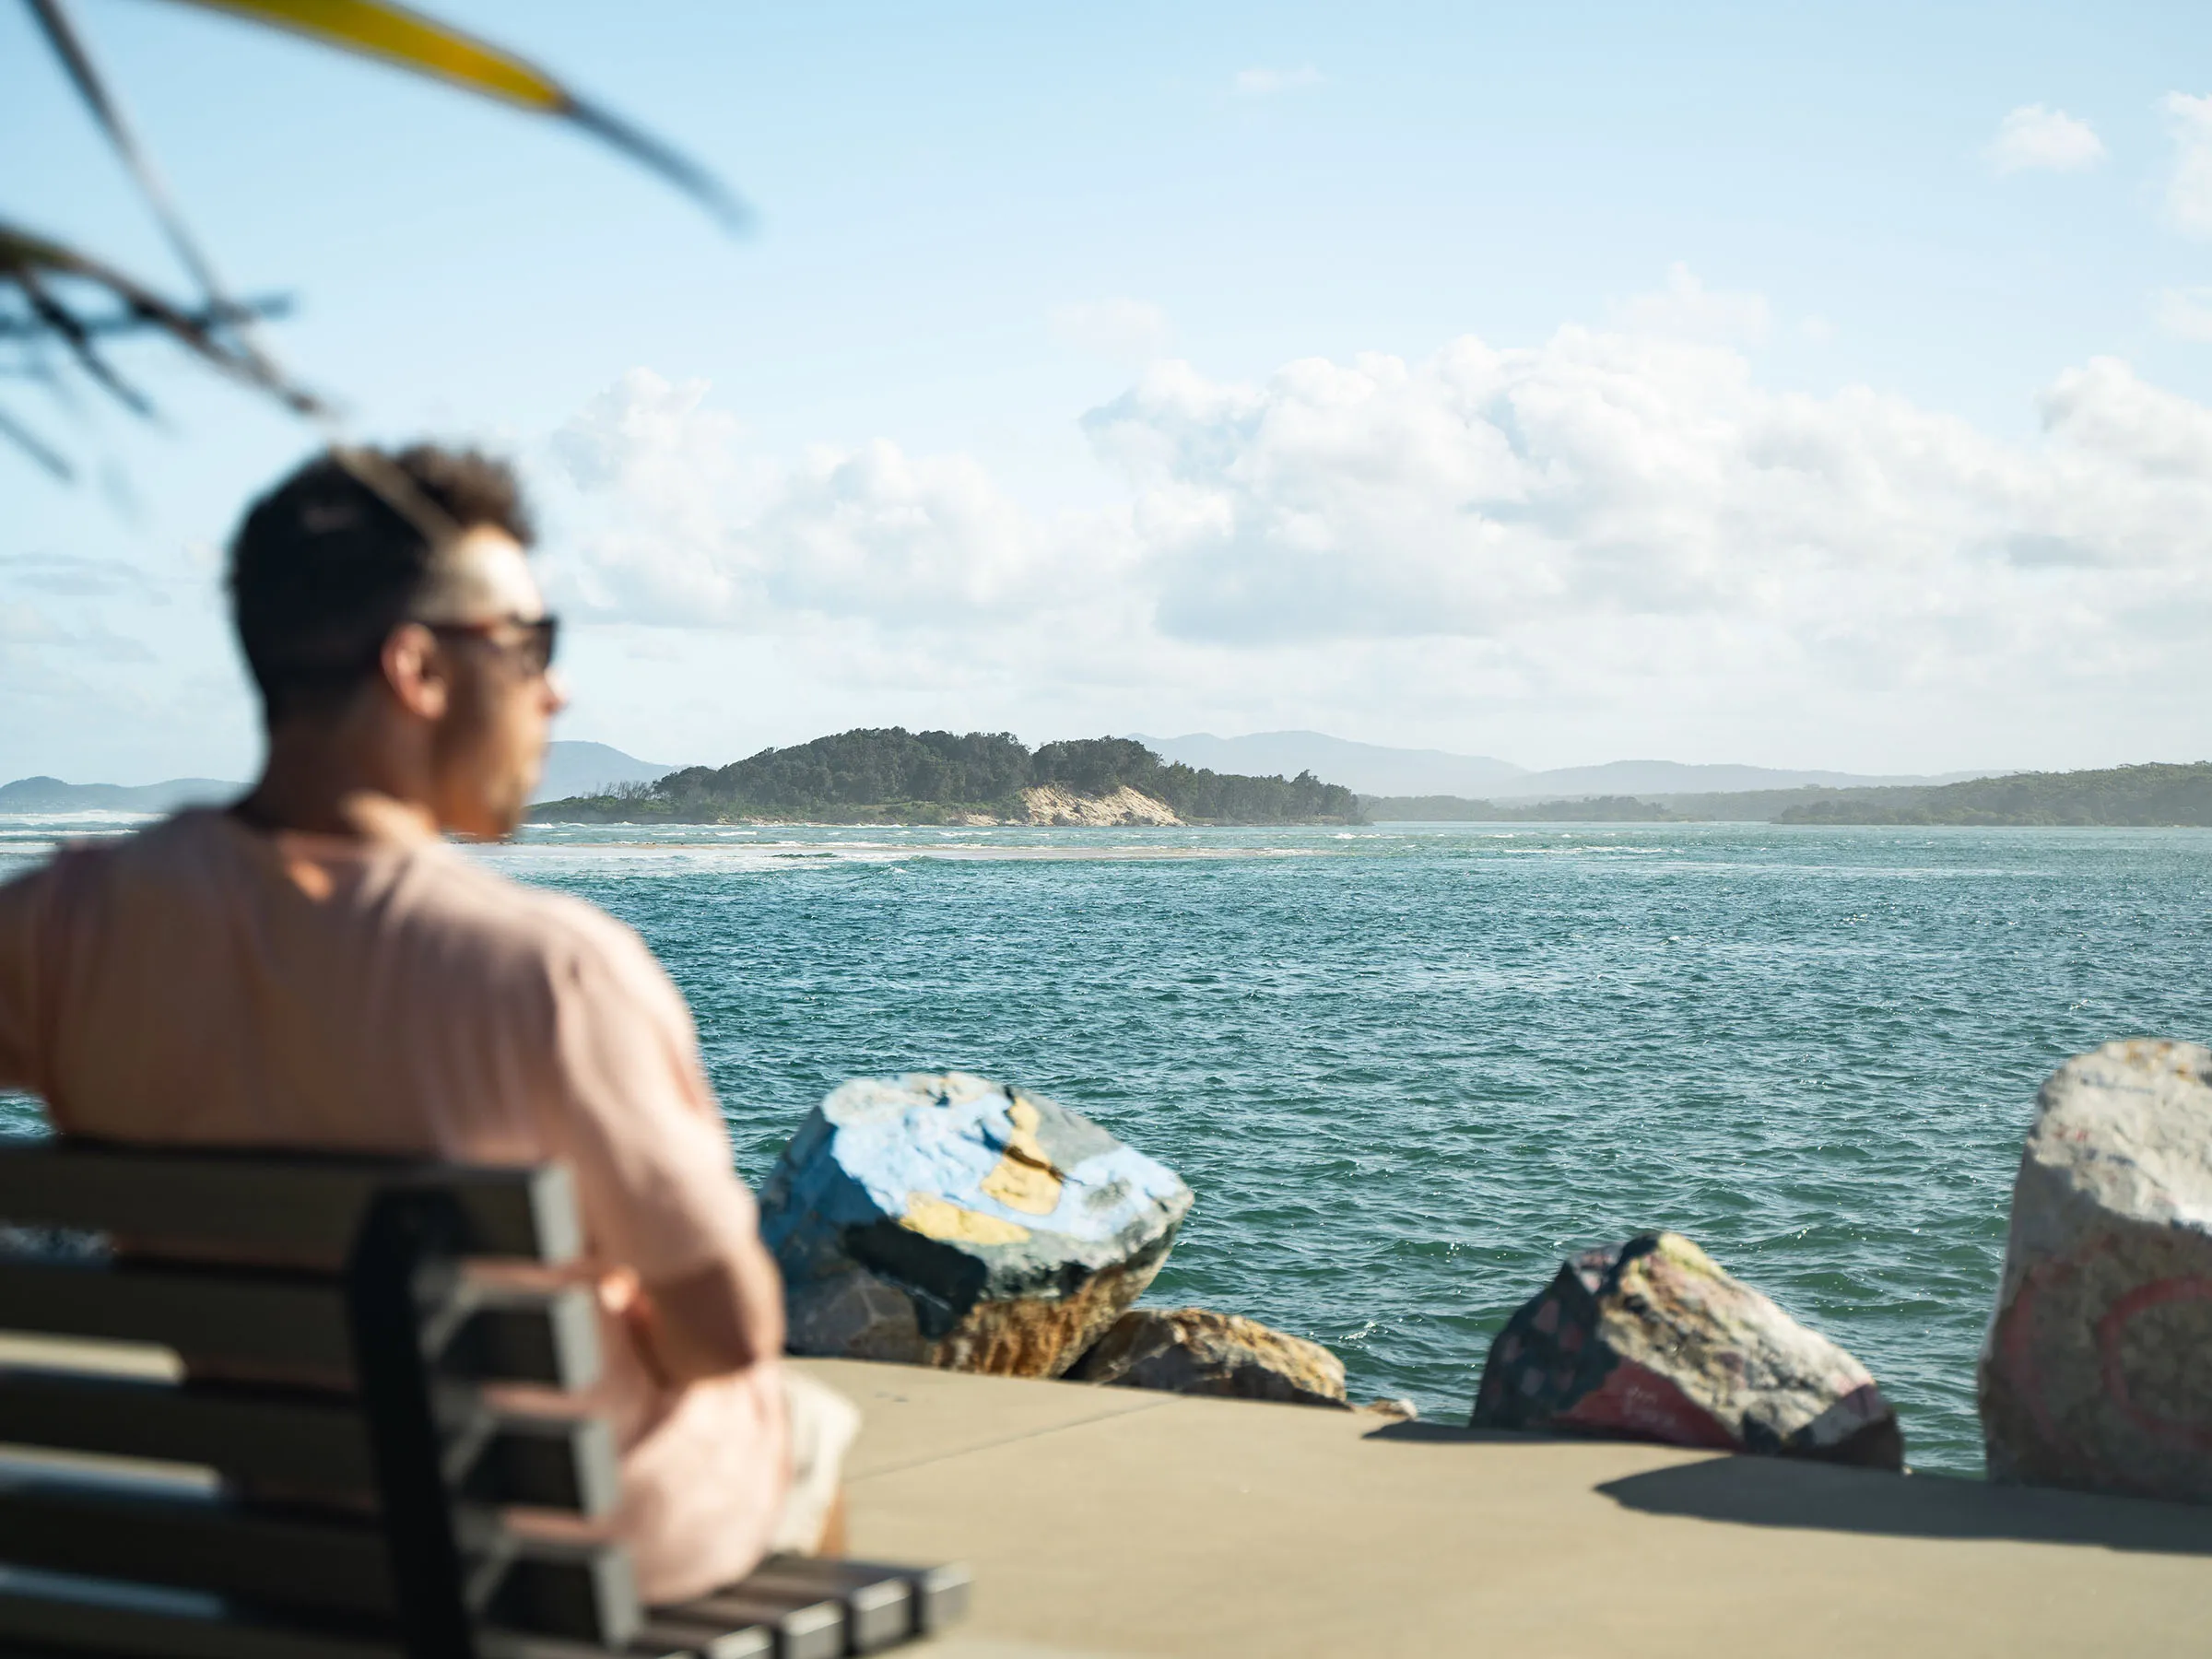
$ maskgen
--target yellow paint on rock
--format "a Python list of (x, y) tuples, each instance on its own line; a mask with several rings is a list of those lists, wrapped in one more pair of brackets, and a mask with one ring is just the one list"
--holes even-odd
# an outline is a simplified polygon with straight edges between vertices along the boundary
[(1018, 1224), (967, 1208), (928, 1194), (910, 1193), (907, 1209), (900, 1224), (926, 1237), (941, 1241), (988, 1245), (1025, 1242), (1030, 1236), (1029, 1230)]
[(1000, 1161), (980, 1182), (982, 1192), (1013, 1209), (1038, 1216), (1050, 1215), (1059, 1206), (1064, 1179), (1036, 1136), (1041, 1115), (1032, 1101), (1017, 1095), (1008, 1112), (1014, 1129)]

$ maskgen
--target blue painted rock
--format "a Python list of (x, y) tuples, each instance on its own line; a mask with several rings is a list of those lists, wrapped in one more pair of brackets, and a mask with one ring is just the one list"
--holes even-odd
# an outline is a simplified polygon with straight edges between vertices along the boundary
[(1068, 1373), (1072, 1380), (1111, 1385), (1348, 1409), (1344, 1365), (1328, 1348), (1243, 1317), (1187, 1307), (1179, 1310), (1136, 1309), (1124, 1314)]
[(2003, 1277), (1977, 1379), (1990, 1478), (2212, 1502), (2212, 1052), (2194, 1044), (2138, 1039), (2112, 1043), (2067, 1062), (2044, 1084), (2016, 1183)]
[(1894, 1412), (1865, 1369), (1844, 1350), (1798, 1324), (1769, 1299), (1728, 1275), (1689, 1239), (1660, 1231), (1571, 1257), (1547, 1289), (1517, 1311), (1490, 1347), (1471, 1421), (1476, 1426), (1607, 1436), (1901, 1469), (1904, 1445)]
[(1060, 1376), (1135, 1301), (1162, 1264), (1193, 1196), (1182, 1179), (1077, 1112), (1043, 1098), (965, 1073), (853, 1079), (831, 1093), (801, 1126), (761, 1190), (761, 1231), (784, 1273), (792, 1352), (907, 1361), (1003, 1375)]

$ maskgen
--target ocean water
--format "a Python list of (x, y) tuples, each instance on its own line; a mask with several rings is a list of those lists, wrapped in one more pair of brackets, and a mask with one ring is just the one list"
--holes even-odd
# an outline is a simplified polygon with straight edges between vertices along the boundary
[[(638, 927), (688, 996), (744, 1174), (758, 1182), (806, 1109), (850, 1075), (958, 1067), (1016, 1081), (1082, 1110), (1185, 1176), (1197, 1203), (1147, 1301), (1235, 1311), (1328, 1345), (1345, 1359), (1355, 1396), (1409, 1395), (1432, 1418), (1465, 1420), (1490, 1335), (1571, 1250), (1668, 1226), (1864, 1359), (1900, 1406), (1916, 1467), (1979, 1473), (1971, 1373), (2001, 1261), (2011, 1179), (2038, 1083), (2064, 1057), (2121, 1035), (2212, 1038), (2212, 832), (1700, 826), (1381, 826), (1354, 830), (1117, 830), (542, 828), (479, 856), (517, 877), (588, 898)], [(0, 876), (57, 829), (22, 821), (0, 834)]]

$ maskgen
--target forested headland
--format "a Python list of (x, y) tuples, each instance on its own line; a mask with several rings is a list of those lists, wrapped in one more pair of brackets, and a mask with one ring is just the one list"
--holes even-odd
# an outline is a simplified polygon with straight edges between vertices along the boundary
[(1360, 806), (1374, 821), (1613, 822), (1736, 821), (1809, 825), (1947, 825), (1999, 827), (2212, 827), (2212, 762), (2151, 763), (2071, 772), (2025, 772), (1929, 785), (1806, 786), (1732, 793), (1662, 794), (1646, 798), (1607, 796), (1571, 800), (1501, 803), (1446, 796), (1360, 796)]
[(532, 809), (537, 822), (716, 822), (764, 820), (852, 823), (1055, 822), (1042, 790), (1096, 804), (1131, 791), (1189, 824), (1349, 823), (1362, 821), (1353, 793), (1304, 772), (1292, 779), (1223, 774), (1166, 761), (1138, 742), (1112, 737), (1048, 743), (1032, 751), (1009, 733), (919, 732), (895, 727), (857, 729), (783, 748), (770, 748), (722, 768), (691, 767), (609, 794), (548, 803)]
[(1791, 805), (1776, 816), (1779, 823), (2023, 826), (2212, 826), (2212, 762), (2187, 764), (2153, 763), (2072, 772), (2026, 772), (1942, 785), (1855, 791), (1834, 799), (1818, 798)]

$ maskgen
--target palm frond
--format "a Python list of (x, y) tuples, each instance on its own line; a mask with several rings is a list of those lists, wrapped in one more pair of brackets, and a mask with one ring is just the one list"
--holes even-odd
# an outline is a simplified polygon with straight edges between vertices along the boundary
[(56, 479), (64, 483), (74, 482), (76, 470), (65, 458), (10, 416), (5, 409), (0, 409), (0, 438), (22, 452)]
[(327, 412), (322, 400), (288, 379), (265, 359), (238, 344), (219, 329), (221, 318), (170, 301), (148, 286), (86, 253), (5, 221), (0, 221), (0, 289), (15, 288), (46, 337), (57, 340), (97, 379), (144, 414), (151, 407), (107, 365), (93, 344), (93, 331), (55, 290), (56, 280), (81, 282), (101, 292), (127, 316), (168, 336), (220, 371), (269, 395), (295, 413), (313, 417)]
[(375, 58), (525, 110), (570, 121), (660, 174), (712, 211), (734, 230), (750, 227), (751, 210), (712, 174), (666, 144), (576, 94), (533, 64), (406, 6), (372, 0), (176, 0), (288, 31), (347, 52)]
[(132, 174), (179, 258), (211, 301), (218, 300), (222, 288), (208, 257), (186, 225), (163, 176), (135, 135), (120, 103), (105, 85), (60, 0), (28, 0), (32, 12), (85, 102)]

